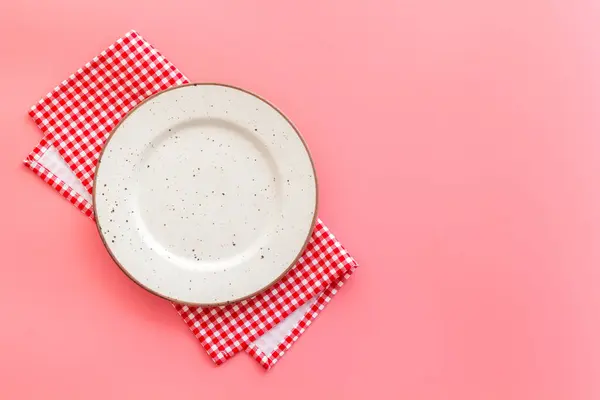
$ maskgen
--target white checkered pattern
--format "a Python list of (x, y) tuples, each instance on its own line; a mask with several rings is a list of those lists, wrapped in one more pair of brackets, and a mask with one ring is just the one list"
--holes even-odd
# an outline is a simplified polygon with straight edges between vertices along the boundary
[[(159, 91), (188, 81), (177, 69), (135, 31), (131, 31), (87, 64), (32, 107), (30, 114), (45, 136), (24, 162), (28, 166), (86, 215), (93, 219), (93, 210), (90, 197), (97, 160), (108, 135), (124, 115), (143, 99)], [(292, 269), (281, 279), (265, 291), (247, 300), (221, 307), (194, 307), (177, 304), (173, 305), (215, 363), (220, 364), (242, 350), (250, 354), (267, 369), (273, 366), (311, 323), (355, 269), (357, 264), (319, 219), (306, 250)]]

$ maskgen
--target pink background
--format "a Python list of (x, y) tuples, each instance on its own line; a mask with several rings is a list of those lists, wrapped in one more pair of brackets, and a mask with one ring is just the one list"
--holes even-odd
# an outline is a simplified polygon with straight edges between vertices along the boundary
[[(311, 398), (500, 399), (596, 399), (600, 397), (600, 53), (600, 6), (598, 1), (519, 0), (241, 1), (54, 1), (21, 0), (0, 2), (0, 184), (0, 246), (0, 398), (136, 398), (219, 399)], [(362, 266), (311, 328), (273, 370), (267, 374), (244, 353), (216, 369), (169, 304), (142, 291), (115, 267), (101, 244), (93, 224), (20, 163), (41, 135), (26, 115), (29, 105), (131, 28), (137, 30), (193, 80), (223, 82), (245, 87), (273, 101), (296, 122), (312, 149), (321, 182), (321, 216)]]

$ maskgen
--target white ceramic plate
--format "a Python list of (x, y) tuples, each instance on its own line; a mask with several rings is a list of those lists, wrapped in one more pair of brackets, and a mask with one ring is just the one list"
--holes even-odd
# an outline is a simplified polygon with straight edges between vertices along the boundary
[(315, 171), (305, 143), (289, 120), (269, 103), (250, 93), (234, 87), (214, 84), (190, 84), (171, 89), (149, 98), (129, 113), (117, 127), (107, 142), (99, 161), (94, 183), (94, 208), (100, 234), (110, 254), (123, 271), (138, 284), (159, 296), (182, 303), (208, 305), (221, 304), (246, 298), (269, 286), (293, 265), (306, 245), (316, 218), (317, 192)]

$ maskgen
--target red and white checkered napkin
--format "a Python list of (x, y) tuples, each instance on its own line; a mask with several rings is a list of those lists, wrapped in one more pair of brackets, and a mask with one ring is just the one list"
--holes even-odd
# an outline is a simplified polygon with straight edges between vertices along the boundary
[[(29, 167), (86, 215), (93, 219), (93, 211), (91, 194), (95, 167), (105, 140), (121, 118), (139, 102), (158, 91), (187, 82), (187, 78), (134, 30), (121, 38), (61, 84), (31, 108), (30, 114), (45, 136), (24, 162)], [(246, 351), (268, 370), (300, 336), (353, 272), (357, 264), (319, 219), (307, 248), (296, 264), (281, 280), (259, 295), (234, 304), (218, 307), (195, 307), (172, 304), (216, 364), (221, 364), (241, 350)]]

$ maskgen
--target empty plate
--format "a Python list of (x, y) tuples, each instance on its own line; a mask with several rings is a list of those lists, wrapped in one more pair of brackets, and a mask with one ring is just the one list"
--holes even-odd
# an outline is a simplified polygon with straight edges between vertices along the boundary
[(131, 279), (152, 293), (177, 302), (204, 305), (224, 304), (251, 296), (272, 284), (290, 268), (301, 254), (310, 236), (316, 219), (317, 189), (314, 167), (306, 145), (291, 122), (268, 102), (242, 89), (219, 84), (188, 84), (169, 89), (147, 99), (131, 111), (120, 123), (107, 141), (97, 167), (94, 186), (94, 206), (98, 229), (105, 245), (114, 260)]

